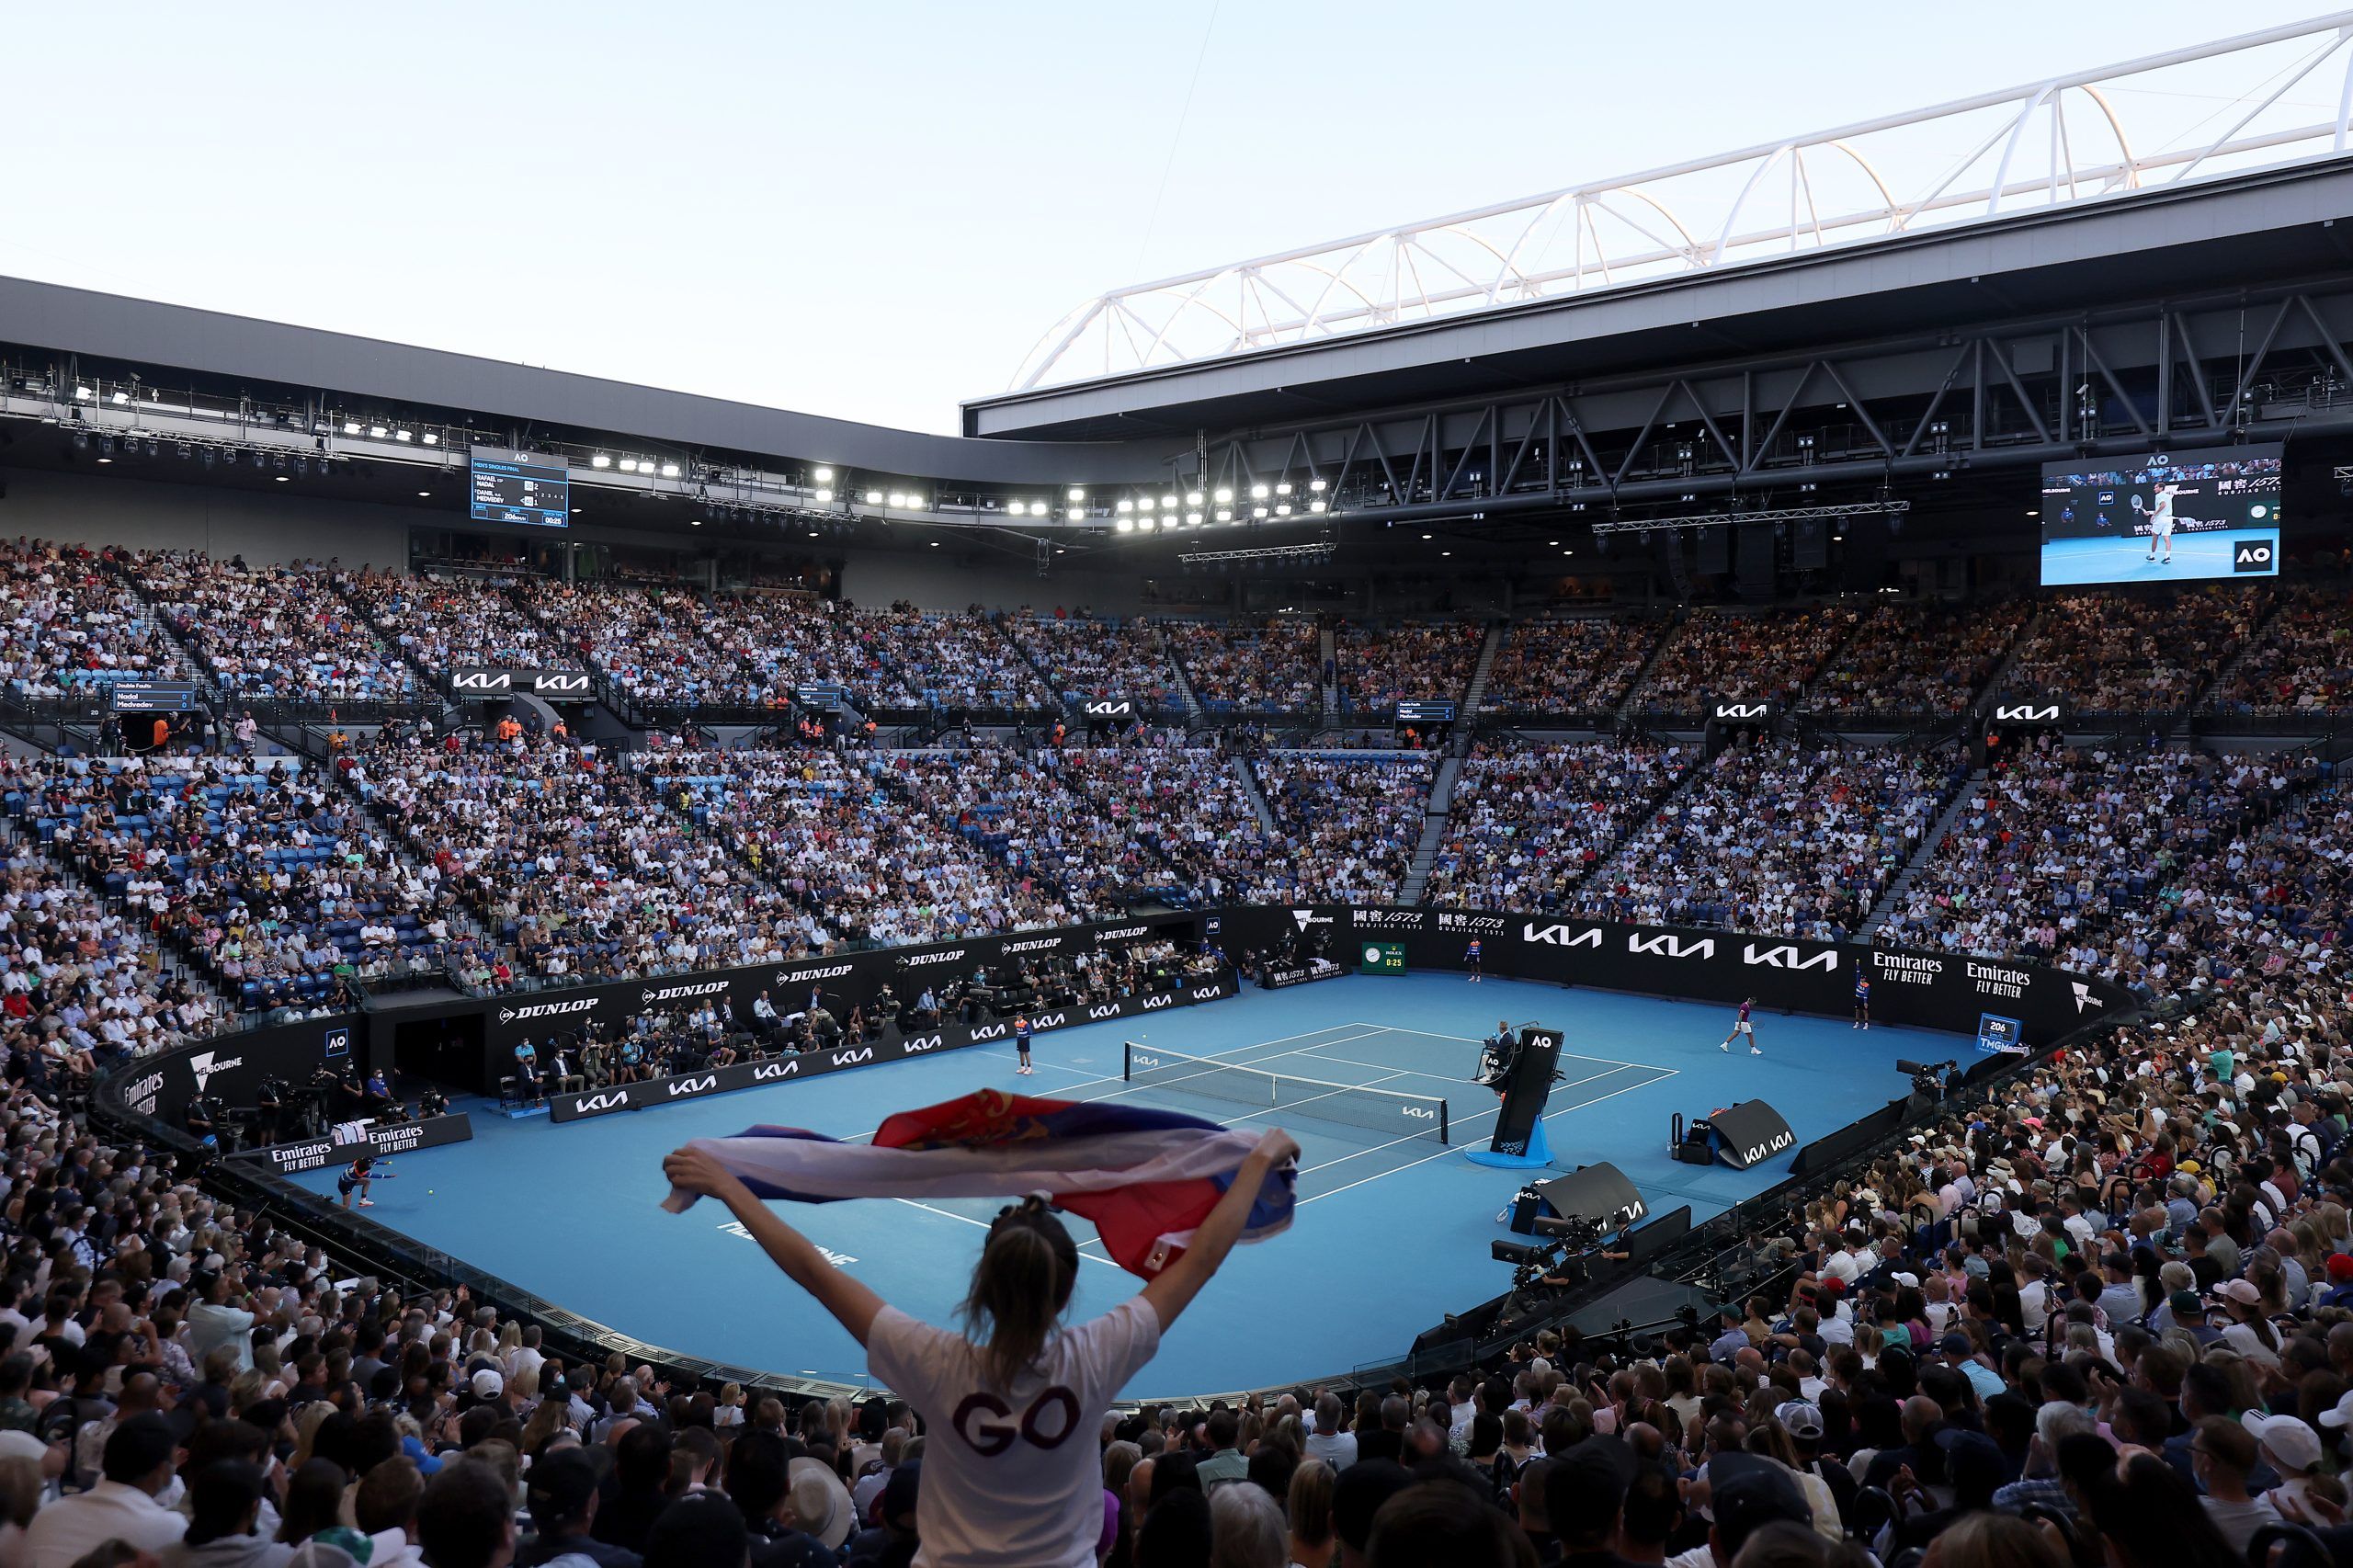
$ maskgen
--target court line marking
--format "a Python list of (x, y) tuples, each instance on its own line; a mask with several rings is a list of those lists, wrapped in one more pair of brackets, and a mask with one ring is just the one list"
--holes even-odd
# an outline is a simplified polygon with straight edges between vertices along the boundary
[[(1358, 1023), (1346, 1027), (1369, 1027), (1385, 1028), (1392, 1031), (1483, 1046), (1485, 1042), (1480, 1039), (1411, 1028), (1401, 1026), (1386, 1025), (1366, 1025)], [(1579, 1060), (1613, 1062), (1627, 1066), (1650, 1066), (1652, 1063), (1594, 1056), (1564, 1051), (1560, 1051), (1557, 1055)]]
[[(1340, 1156), (1336, 1159), (1301, 1169), (1302, 1176), (1330, 1167), (1397, 1144), (1428, 1137), (1427, 1131), (1410, 1134)], [(1469, 1112), (1459, 1118), (1449, 1115), (1449, 1132), (1466, 1123), (1498, 1114), (1502, 1107), (1499, 1103), (1493, 1108)], [(1620, 1064), (1601, 1073), (1555, 1085), (1555, 1092), (1602, 1079), (1628, 1070), (1628, 1064)], [(1657, 1069), (1633, 1064), (1637, 1070), (1654, 1071)]]
[[(1438, 1152), (1326, 1191), (1298, 1200), (1299, 1207), (1331, 1197), (1438, 1158), (1462, 1152), (1457, 1147), (1451, 1145)], [(1680, 1070), (1652, 1068), (1657, 1075), (1643, 1084), (1630, 1085), (1559, 1110), (1548, 1112), (1543, 1119), (1548, 1120), (1588, 1107), (1622, 1094), (1643, 1088), (1678, 1074)], [(1475, 1113), (1482, 1116), (1495, 1112)]]
[[(957, 1213), (919, 1201), (899, 1198), (893, 1201), (937, 1215), (977, 1226), (985, 1230), (991, 1228), (991, 1221)], [(1088, 1260), (1117, 1267), (1110, 1259), (1086, 1253), (1083, 1245), (1077, 1250)]]

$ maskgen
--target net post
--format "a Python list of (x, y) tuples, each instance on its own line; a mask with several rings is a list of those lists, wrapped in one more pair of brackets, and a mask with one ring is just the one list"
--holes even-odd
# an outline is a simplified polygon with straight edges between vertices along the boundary
[(1440, 1097), (1438, 1105), (1439, 1139), (1442, 1145), (1450, 1145), (1449, 1109), (1448, 1099)]
[(1133, 1071), (1132, 1053), (1137, 1043), (1131, 1040), (1123, 1040), (1122, 1081), (1132, 1081)]

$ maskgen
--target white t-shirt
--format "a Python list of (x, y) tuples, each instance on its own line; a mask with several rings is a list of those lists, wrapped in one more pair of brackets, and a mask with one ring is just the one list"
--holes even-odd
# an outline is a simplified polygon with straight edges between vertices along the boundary
[(1151, 1306), (1139, 1295), (1102, 1316), (1063, 1332), (1045, 1346), (1040, 1366), (1003, 1392), (987, 1386), (976, 1348), (961, 1335), (925, 1324), (887, 1305), (877, 1313), (868, 1337), (870, 1370), (923, 1416), (928, 1432), (918, 1505), (919, 1568), (1093, 1568), (1103, 1508), (1097, 1435), (1111, 1397), (1157, 1350), (1161, 1327)]

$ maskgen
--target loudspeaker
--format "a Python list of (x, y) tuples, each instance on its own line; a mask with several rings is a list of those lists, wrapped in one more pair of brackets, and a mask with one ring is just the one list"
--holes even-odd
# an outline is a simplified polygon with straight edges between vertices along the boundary
[(1762, 1099), (1741, 1102), (1713, 1114), (1704, 1124), (1712, 1127), (1717, 1155), (1733, 1169), (1745, 1169), (1794, 1146), (1795, 1139), (1784, 1118)]
[(1570, 1174), (1524, 1188), (1519, 1201), (1515, 1206), (1511, 1228), (1522, 1233), (1533, 1233), (1535, 1219), (1540, 1214), (1561, 1218), (1588, 1218), (1601, 1221), (1606, 1230), (1613, 1232), (1642, 1221), (1649, 1210), (1631, 1182), (1615, 1165), (1606, 1162), (1580, 1167)]

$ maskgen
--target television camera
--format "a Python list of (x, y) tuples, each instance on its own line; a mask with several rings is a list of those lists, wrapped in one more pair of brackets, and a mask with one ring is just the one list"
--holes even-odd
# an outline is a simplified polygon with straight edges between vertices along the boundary
[(1910, 1075), (1913, 1096), (1932, 1101), (1941, 1098), (1949, 1086), (1941, 1074), (1958, 1074), (1958, 1060), (1949, 1060), (1940, 1062), (1921, 1062), (1900, 1059), (1895, 1063), (1896, 1070)]
[[(1490, 1245), (1493, 1259), (1516, 1265), (1512, 1290), (1524, 1290), (1550, 1278), (1562, 1278), (1561, 1265), (1597, 1249), (1607, 1231), (1603, 1219), (1584, 1216), (1558, 1217), (1546, 1215), (1534, 1219), (1533, 1233), (1544, 1239), (1531, 1244), (1495, 1239)], [(1574, 1272), (1582, 1274), (1581, 1265)]]

